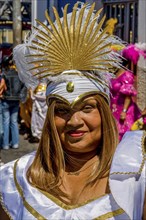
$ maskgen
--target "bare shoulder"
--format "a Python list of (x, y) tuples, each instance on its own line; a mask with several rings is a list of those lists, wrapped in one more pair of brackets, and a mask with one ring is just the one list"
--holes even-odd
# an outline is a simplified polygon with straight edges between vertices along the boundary
[(1, 203), (0, 205), (0, 219), (5, 220), (10, 220), (9, 216), (8, 216), (2, 207)]

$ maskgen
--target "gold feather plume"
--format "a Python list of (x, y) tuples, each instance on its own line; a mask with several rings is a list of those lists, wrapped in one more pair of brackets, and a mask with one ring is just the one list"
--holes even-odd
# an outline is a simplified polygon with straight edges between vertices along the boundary
[(46, 18), (50, 25), (48, 26), (37, 20), (39, 27), (35, 29), (36, 33), (29, 47), (30, 54), (26, 56), (30, 59), (30, 64), (33, 64), (33, 68), (30, 70), (37, 70), (37, 75), (41, 77), (45, 77), (52, 74), (56, 75), (66, 70), (72, 70), (74, 69), (82, 71), (83, 70), (97, 70), (105, 72), (111, 70), (113, 66), (117, 63), (117, 58), (111, 55), (111, 40), (109, 40), (110, 36), (105, 32), (107, 32), (106, 28), (102, 31), (102, 26), (105, 20), (105, 16), (97, 23), (98, 18), (101, 13), (102, 9), (95, 13), (94, 14), (95, 3), (92, 4), (90, 8), (87, 9), (87, 4), (85, 4), (79, 9), (77, 2), (74, 6), (69, 23), (67, 14), (68, 4), (64, 7), (63, 14), (63, 18), (61, 19), (55, 7), (53, 7), (54, 14), (56, 19), (54, 24), (46, 10), (45, 14)]

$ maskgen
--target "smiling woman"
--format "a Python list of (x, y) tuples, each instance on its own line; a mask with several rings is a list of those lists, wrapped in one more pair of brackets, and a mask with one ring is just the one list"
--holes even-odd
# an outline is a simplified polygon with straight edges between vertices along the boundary
[[(122, 141), (118, 144), (118, 134), (117, 127), (109, 106), (109, 80), (111, 76), (112, 67), (120, 67), (120, 60), (118, 55), (110, 49), (110, 43), (117, 41), (120, 43), (114, 36), (108, 36), (105, 30), (101, 29), (104, 18), (98, 23), (97, 21), (101, 10), (94, 15), (94, 4), (89, 7), (85, 4), (78, 7), (79, 3), (75, 4), (72, 14), (67, 15), (67, 4), (64, 9), (64, 17), (60, 19), (55, 8), (54, 12), (56, 19), (56, 23), (52, 22), (47, 13), (46, 16), (50, 24), (49, 27), (38, 21), (40, 25), (34, 32), (28, 42), (15, 48), (14, 55), (20, 77), (24, 80), (27, 86), (32, 88), (35, 84), (33, 74), (37, 72), (39, 80), (45, 77), (48, 81), (48, 85), (46, 91), (48, 109), (38, 150), (2, 167), (0, 172), (1, 196), (1, 209), (0, 216), (3, 220), (12, 219), (18, 220), (35, 219), (45, 219), (54, 220), (58, 219), (79, 220), (107, 219), (116, 220), (122, 219), (127, 220), (134, 219), (141, 220), (143, 214), (145, 186), (144, 185), (145, 172), (144, 153), (144, 144), (145, 134), (141, 131), (129, 132), (124, 137)], [(30, 66), (30, 71), (26, 67), (27, 62)]]
[[(104, 195), (107, 189), (107, 179), (109, 172), (112, 156), (117, 144), (117, 136), (118, 136), (114, 120), (106, 100), (99, 95), (88, 95), (74, 103), (73, 107), (58, 99), (54, 99), (50, 104), (44, 127), (43, 134), (38, 151), (37, 155), (27, 172), (27, 176), (30, 183), (40, 189), (48, 192), (60, 201), (65, 203), (67, 205), (75, 205), (84, 203), (85, 199), (88, 200), (97, 198), (99, 196)], [(108, 138), (106, 129), (107, 125), (103, 126), (101, 123), (102, 119), (112, 126), (109, 130), (108, 135), (110, 134), (113, 140)], [(41, 171), (41, 177), (39, 170), (42, 170), (42, 162), (46, 168), (50, 170), (49, 173), (44, 170)], [(97, 183), (100, 178), (99, 185), (102, 183), (101, 192), (97, 186)], [(49, 128), (49, 143), (48, 141), (48, 126)], [(92, 189), (90, 189), (90, 185), (94, 185)], [(78, 186), (74, 186), (78, 181)], [(105, 132), (105, 136), (101, 135)], [(102, 138), (104, 140), (104, 147)], [(44, 158), (43, 162), (41, 158)], [(60, 180), (62, 183), (60, 186)]]
[[(96, 99), (92, 97), (83, 99), (82, 103), (78, 103), (72, 108), (68, 109), (68, 108), (67, 104), (62, 110), (62, 107), (58, 103), (55, 109), (55, 124), (61, 141), (62, 147), (63, 145), (66, 150), (70, 150), (79, 152), (89, 152), (96, 149), (99, 142), (100, 142), (101, 136), (101, 118), (99, 112), (97, 108), (97, 104)], [(78, 147), (77, 145), (78, 142)]]

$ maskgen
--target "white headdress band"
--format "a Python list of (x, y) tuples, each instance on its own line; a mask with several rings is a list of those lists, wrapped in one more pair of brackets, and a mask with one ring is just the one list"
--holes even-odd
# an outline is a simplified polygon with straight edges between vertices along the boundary
[(77, 70), (70, 70), (68, 71), (64, 71), (61, 75), (57, 81), (57, 79), (52, 81), (47, 88), (46, 92), (47, 98), (48, 100), (48, 96), (51, 97), (51, 96), (62, 97), (66, 100), (71, 104), (74, 100), (78, 99), (81, 95), (86, 94), (91, 94), (91, 90), (93, 94), (99, 93), (104, 94), (104, 95), (107, 99), (109, 102), (109, 88), (107, 84), (103, 81), (99, 79), (94, 79), (90, 77), (88, 77), (88, 78), (83, 75), (83, 73)]

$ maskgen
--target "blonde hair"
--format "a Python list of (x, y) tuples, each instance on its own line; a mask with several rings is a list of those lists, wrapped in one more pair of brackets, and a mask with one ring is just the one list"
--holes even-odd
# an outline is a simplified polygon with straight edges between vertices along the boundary
[[(54, 110), (56, 102), (55, 100), (50, 103), (47, 114), (43, 129), (41, 140), (36, 155), (32, 164), (29, 168), (27, 172), (27, 177), (29, 182), (34, 186), (45, 191), (49, 191), (54, 188), (58, 186), (61, 182), (60, 174), (62, 169), (65, 169), (65, 158), (64, 153), (57, 131), (54, 120)], [(100, 162), (96, 170), (92, 174), (89, 183), (93, 183), (97, 180), (107, 175), (108, 175), (110, 168), (114, 152), (116, 147), (118, 143), (118, 133), (115, 121), (112, 114), (108, 104), (106, 100), (99, 94), (94, 96), (97, 101), (97, 107), (100, 113), (102, 122), (102, 146), (98, 154)]]

